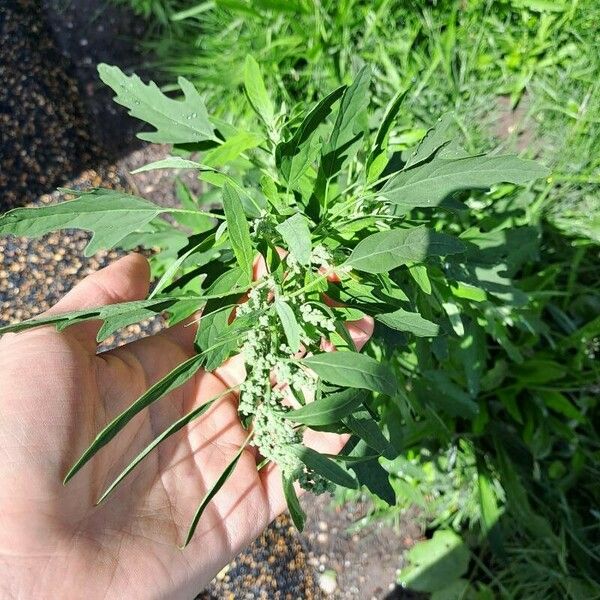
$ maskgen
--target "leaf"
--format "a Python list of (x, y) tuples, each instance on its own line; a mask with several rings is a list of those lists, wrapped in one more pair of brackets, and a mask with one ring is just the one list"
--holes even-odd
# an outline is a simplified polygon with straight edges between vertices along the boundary
[(252, 279), (254, 252), (250, 235), (249, 226), (244, 211), (242, 202), (237, 190), (231, 184), (226, 183), (223, 188), (223, 204), (229, 235), (233, 250), (237, 260), (249, 283)]
[(426, 379), (431, 382), (438, 393), (432, 400), (438, 406), (448, 414), (452, 416), (470, 418), (474, 418), (479, 412), (479, 406), (476, 401), (451, 380), (449, 376), (443, 371), (426, 370), (422, 373)]
[(326, 395), (298, 409), (283, 413), (282, 416), (289, 420), (309, 426), (327, 425), (336, 423), (340, 421), (362, 405), (366, 398), (365, 390), (347, 389), (340, 392), (337, 392)]
[(70, 469), (64, 479), (65, 484), (105, 445), (113, 439), (129, 422), (135, 416), (155, 401), (165, 396), (188, 381), (200, 368), (204, 359), (203, 355), (199, 354), (194, 356), (180, 364), (172, 371), (153, 385), (126, 409), (101, 430), (92, 443)]
[[(190, 191), (180, 178), (176, 178), (175, 183), (175, 192), (178, 200), (184, 209), (190, 212), (174, 212), (173, 217), (179, 223), (193, 230), (194, 233), (201, 233), (213, 229), (215, 220), (199, 210), (199, 204), (198, 200)], [(202, 200), (204, 201), (209, 194), (204, 194)]]
[(283, 476), (282, 477), (282, 482), (284, 494), (289, 512), (293, 522), (298, 531), (302, 532), (305, 526), (306, 516), (302, 509), (294, 487), (294, 483), (293, 479)]
[(207, 170), (212, 171), (215, 170), (205, 164), (199, 163), (195, 161), (188, 160), (178, 156), (170, 156), (165, 158), (145, 165), (132, 171), (131, 174), (136, 174), (153, 170), (162, 169), (196, 169), (202, 171)]
[(447, 113), (438, 119), (437, 123), (430, 129), (420, 143), (415, 151), (408, 159), (404, 167), (405, 170), (432, 157), (440, 148), (450, 142), (452, 138), (449, 131), (451, 125), (455, 118), (454, 113)]
[(204, 156), (204, 164), (210, 167), (219, 167), (227, 164), (231, 162), (241, 154), (247, 150), (257, 147), (264, 141), (264, 137), (254, 133), (244, 131), (240, 131), (233, 136), (227, 139), (224, 143), (209, 151)]
[(98, 70), (101, 80), (116, 92), (115, 101), (130, 110), (128, 114), (155, 127), (156, 131), (137, 134), (140, 139), (155, 143), (167, 143), (178, 144), (211, 140), (221, 143), (214, 133), (214, 129), (209, 119), (204, 102), (191, 82), (182, 77), (178, 77), (178, 83), (184, 95), (184, 100), (174, 100), (163, 94), (155, 83), (144, 84), (137, 75), (127, 76), (118, 67), (100, 64)]
[[(0, 335), (11, 332), (17, 332), (45, 325), (54, 325), (59, 332), (78, 323), (97, 320), (102, 321), (110, 320), (114, 323), (118, 322), (123, 324), (113, 328), (111, 332), (123, 326), (138, 322), (154, 316), (169, 308), (180, 300), (172, 296), (152, 299), (108, 305), (44, 317), (37, 317), (26, 321), (5, 326), (0, 328)], [(103, 341), (109, 334), (102, 328), (98, 334), (98, 342)]]
[(387, 161), (386, 153), (388, 145), (389, 134), (393, 123), (398, 113), (404, 99), (409, 89), (398, 91), (387, 105), (385, 113), (378, 129), (373, 147), (367, 159), (366, 165), (367, 171), (367, 181), (370, 183), (377, 180), (384, 168)]
[(295, 315), (290, 305), (281, 299), (277, 298), (274, 302), (275, 309), (281, 323), (289, 346), (293, 354), (299, 351), (301, 342), (300, 337), (301, 331)]
[(319, 101), (308, 113), (289, 141), (280, 143), (276, 148), (276, 160), (282, 174), (290, 187), (294, 188), (301, 177), (306, 171), (315, 158), (321, 145), (313, 143), (315, 133), (320, 125), (325, 122), (330, 113), (331, 107), (343, 94), (346, 86), (341, 86)]
[(225, 307), (216, 309), (212, 312), (202, 317), (196, 339), (198, 345), (206, 355), (205, 369), (210, 372), (220, 366), (229, 356), (238, 345), (237, 340), (231, 339), (231, 333), (229, 321), (232, 309)]
[(344, 469), (335, 462), (322, 454), (310, 448), (300, 445), (293, 445), (290, 448), (305, 465), (330, 481), (340, 486), (352, 489), (356, 489), (358, 485), (357, 481)]
[(481, 517), (481, 522), (483, 533), (489, 538), (495, 538), (494, 545), (501, 546), (501, 540), (499, 533), (498, 523), (503, 511), (499, 508), (495, 492), (494, 493), (493, 484), (486, 469), (482, 468), (478, 468), (478, 475), (477, 479)]
[(411, 276), (416, 283), (419, 287), (425, 294), (430, 295), (432, 291), (431, 283), (428, 274), (426, 265), (420, 265), (411, 265), (408, 270)]
[(208, 400), (173, 423), (158, 436), (139, 453), (105, 490), (96, 502), (96, 505), (100, 504), (138, 464), (156, 448), (163, 441), (205, 413), (218, 399), (231, 392), (233, 388), (229, 388), (223, 392)]
[(276, 226), (276, 229), (283, 239), (292, 255), (303, 265), (309, 265), (311, 258), (311, 234), (306, 217), (300, 213), (296, 213), (289, 218)]
[(75, 200), (32, 208), (16, 208), (0, 216), (0, 236), (9, 234), (28, 237), (36, 237), (61, 229), (81, 229), (93, 232), (92, 237), (84, 251), (84, 256), (91, 256), (100, 249), (109, 249), (114, 247), (128, 235), (143, 227), (166, 210), (144, 199), (114, 190), (95, 189), (87, 192), (82, 192)]
[(346, 160), (351, 154), (360, 138), (365, 119), (366, 110), (369, 103), (369, 88), (371, 77), (371, 69), (365, 65), (361, 70), (352, 84), (345, 91), (340, 103), (336, 119), (329, 138), (322, 148), (322, 157), (317, 178), (316, 192), (319, 197), (323, 197), (328, 181), (337, 174)]
[(451, 530), (436, 530), (431, 540), (419, 542), (410, 549), (407, 554), (408, 567), (403, 568), (399, 575), (399, 580), (402, 586), (419, 592), (434, 592), (444, 588), (467, 572), (470, 559), (470, 553), (468, 548), (459, 536)]
[[(351, 462), (348, 467), (355, 473), (360, 485), (365, 487), (371, 492), (392, 506), (396, 506), (396, 494), (394, 489), (390, 483), (389, 474), (381, 465), (377, 457), (372, 457), (367, 460), (359, 462)], [(347, 455), (352, 458), (364, 458), (369, 456), (372, 452), (365, 442), (355, 436), (352, 436), (342, 451), (342, 455)]]
[(323, 380), (336, 385), (355, 388), (362, 388), (392, 396), (396, 390), (395, 376), (389, 367), (368, 356), (354, 352), (347, 352), (329, 352), (315, 355), (301, 360), (300, 362), (318, 374)]
[(199, 521), (204, 511), (208, 505), (229, 478), (235, 469), (247, 445), (248, 440), (239, 448), (239, 449), (233, 458), (216, 481), (207, 492), (195, 513), (186, 537), (183, 547), (187, 546), (191, 540), (197, 527)]
[(424, 225), (409, 229), (397, 229), (375, 233), (367, 237), (358, 243), (345, 264), (357, 270), (372, 273), (385, 273), (399, 266), (413, 262), (422, 262), (429, 256), (443, 256), (464, 251), (464, 245), (457, 239), (446, 234), (438, 233), (428, 229)]
[(419, 337), (432, 337), (438, 335), (439, 329), (438, 325), (422, 317), (419, 313), (406, 311), (401, 308), (393, 312), (375, 315), (376, 320), (381, 322), (388, 327), (400, 331), (409, 332)]
[(460, 313), (460, 307), (455, 303), (450, 301), (448, 302), (441, 302), (442, 306), (447, 315), (451, 325), (456, 335), (460, 337), (464, 336), (465, 330)]
[(381, 431), (379, 424), (369, 415), (368, 411), (361, 411), (360, 413), (348, 415), (343, 422), (350, 430), (353, 433), (361, 439), (371, 448), (380, 454), (391, 460), (397, 457), (394, 449)]
[(274, 109), (263, 80), (259, 65), (253, 57), (249, 55), (246, 56), (244, 74), (244, 84), (246, 95), (253, 109), (269, 128), (274, 127)]
[(522, 184), (548, 175), (549, 171), (535, 162), (510, 155), (503, 156), (478, 156), (455, 159), (435, 159), (428, 163), (402, 171), (388, 180), (379, 193), (388, 201), (394, 204), (403, 212), (407, 212), (416, 207), (426, 208), (439, 206), (446, 197), (457, 191), (473, 189), (487, 189), (494, 185), (502, 183)]

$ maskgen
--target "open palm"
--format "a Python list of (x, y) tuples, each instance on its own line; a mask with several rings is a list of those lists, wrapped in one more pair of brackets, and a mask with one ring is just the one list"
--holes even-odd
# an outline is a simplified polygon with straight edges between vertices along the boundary
[[(66, 472), (102, 427), (132, 403), (143, 391), (193, 354), (193, 327), (180, 326), (102, 354), (96, 354), (97, 323), (83, 323), (59, 333), (48, 327), (5, 336), (0, 343), (0, 591), (10, 597), (103, 598), (129, 598), (192, 597), (285, 507), (278, 468), (270, 466), (257, 473), (253, 448), (245, 449), (235, 471), (205, 511), (192, 542), (183, 551), (179, 547), (199, 502), (240, 448), (247, 436), (237, 417), (235, 392), (226, 393), (202, 416), (165, 441), (140, 464), (102, 505), (94, 504), (105, 488), (141, 449), (181, 416), (239, 383), (245, 375), (241, 360), (235, 357), (212, 374), (201, 370), (186, 384), (138, 415), (64, 487), (61, 482)], [(82, 281), (50, 311), (56, 313), (147, 297), (149, 270), (144, 258), (132, 254)], [(338, 452), (344, 440), (332, 434), (314, 434), (306, 443), (325, 452)], [(350, 328), (359, 346), (369, 334), (359, 327)]]

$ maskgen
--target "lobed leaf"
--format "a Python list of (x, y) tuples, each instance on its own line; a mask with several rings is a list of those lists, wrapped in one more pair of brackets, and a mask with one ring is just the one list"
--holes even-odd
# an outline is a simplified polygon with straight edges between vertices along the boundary
[(101, 249), (111, 249), (127, 236), (143, 227), (165, 210), (147, 200), (115, 190), (95, 189), (87, 192), (79, 192), (79, 197), (71, 201), (31, 208), (16, 208), (0, 216), (0, 236), (9, 234), (35, 238), (53, 231), (64, 229), (81, 229), (92, 232), (92, 237), (84, 251), (84, 256), (90, 256)]
[(153, 81), (146, 85), (137, 75), (126, 76), (118, 67), (100, 64), (98, 70), (101, 80), (116, 92), (115, 101), (128, 109), (130, 115), (153, 126), (157, 131), (140, 133), (137, 137), (148, 142), (181, 144), (211, 140), (220, 143), (214, 132), (214, 128), (209, 119), (204, 102), (191, 82), (181, 76), (177, 81), (185, 97), (181, 101), (170, 98), (163, 93)]
[(408, 159), (404, 167), (405, 170), (413, 166), (429, 159), (441, 148), (450, 142), (452, 139), (450, 127), (455, 117), (454, 113), (447, 113), (438, 119), (437, 123), (430, 129), (421, 141), (413, 154)]
[(289, 141), (280, 143), (276, 148), (276, 160), (282, 174), (290, 187), (294, 188), (301, 177), (307, 170), (317, 155), (320, 149), (320, 142), (315, 137), (315, 133), (320, 125), (325, 122), (330, 113), (332, 105), (341, 97), (346, 87), (342, 86), (333, 91), (320, 101), (309, 111), (292, 137)]
[(127, 325), (141, 321), (167, 310), (179, 301), (198, 300), (175, 297), (158, 298), (114, 304), (54, 315), (37, 317), (22, 322), (9, 325), (0, 328), (0, 335), (12, 332), (16, 332), (47, 325), (54, 325), (59, 332), (78, 323), (98, 320), (111, 322), (110, 333), (104, 328), (100, 329), (97, 338), (98, 343), (102, 341), (115, 330)]

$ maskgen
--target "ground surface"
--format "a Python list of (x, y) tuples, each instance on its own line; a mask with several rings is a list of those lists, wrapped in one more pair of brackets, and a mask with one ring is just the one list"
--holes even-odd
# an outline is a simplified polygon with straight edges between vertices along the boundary
[[(98, 86), (94, 64), (106, 60), (123, 66), (144, 64), (144, 57), (134, 53), (131, 36), (139, 34), (139, 21), (96, 0), (3, 0), (0, 11), (0, 212), (23, 204), (57, 202), (58, 194), (52, 192), (57, 186), (80, 187), (101, 186), (125, 188), (162, 203), (173, 202), (172, 178), (159, 171), (133, 178), (128, 171), (165, 153), (166, 147), (140, 147), (133, 136), (140, 125), (129, 119), (110, 100), (110, 94)], [(301, 536), (291, 526), (288, 517), (282, 517), (217, 577), (200, 599), (253, 598), (320, 598), (326, 595), (337, 598), (402, 598), (400, 591), (389, 592), (404, 549), (419, 533), (415, 525), (402, 527), (400, 533), (385, 526), (348, 534), (347, 529), (367, 508), (355, 507), (356, 514), (348, 510), (332, 510), (327, 499), (304, 499), (309, 518), (307, 532)], [(0, 239), (0, 323), (28, 318), (44, 311), (85, 275), (115, 259), (117, 253), (100, 253), (86, 260), (81, 254), (88, 236), (72, 232), (49, 235), (40, 240)], [(110, 343), (122, 343), (145, 332), (138, 325)]]

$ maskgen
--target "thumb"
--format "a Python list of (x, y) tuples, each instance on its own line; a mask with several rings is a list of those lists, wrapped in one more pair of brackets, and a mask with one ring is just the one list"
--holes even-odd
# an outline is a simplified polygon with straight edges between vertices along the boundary
[[(148, 262), (142, 255), (133, 253), (116, 261), (107, 267), (88, 276), (79, 283), (56, 304), (46, 312), (44, 316), (58, 315), (73, 311), (142, 299), (146, 298), (149, 288), (150, 272)], [(98, 321), (89, 321), (74, 326), (67, 329), (67, 333), (80, 341), (90, 352), (95, 353), (97, 345), (96, 337), (101, 325)]]

